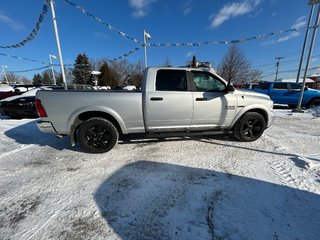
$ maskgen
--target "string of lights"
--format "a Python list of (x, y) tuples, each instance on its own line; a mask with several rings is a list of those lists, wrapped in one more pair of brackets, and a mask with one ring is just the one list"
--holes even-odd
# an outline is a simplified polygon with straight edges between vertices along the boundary
[(44, 21), (46, 14), (47, 16), (48, 8), (48, 0), (45, 0), (44, 3), (43, 7), (37, 22), (35, 25), (35, 26), (31, 32), (25, 39), (20, 42), (16, 44), (1, 46), (0, 47), (5, 49), (8, 48), (19, 48), (26, 45), (29, 42), (35, 38), (39, 32), (40, 29), (43, 21)]
[(37, 71), (50, 68), (52, 66), (50, 65), (42, 67), (31, 69), (21, 70), (9, 71), (5, 71), (8, 73), (21, 73), (30, 72)]
[(0, 53), (0, 56), (3, 56), (17, 59), (22, 60), (34, 62), (39, 63), (45, 64), (49, 64), (49, 63), (41, 61), (28, 58), (25, 57), (15, 56), (8, 54), (4, 53)]
[(138, 44), (142, 45), (143, 43), (137, 39), (121, 31), (116, 28), (105, 22), (99, 18), (92, 14), (88, 11), (82, 7), (68, 0), (65, 0), (65, 2), (66, 2), (74, 7), (78, 9), (84, 14), (88, 16), (101, 24), (102, 24), (108, 28), (108, 29), (117, 33), (122, 37), (129, 39), (133, 41)]

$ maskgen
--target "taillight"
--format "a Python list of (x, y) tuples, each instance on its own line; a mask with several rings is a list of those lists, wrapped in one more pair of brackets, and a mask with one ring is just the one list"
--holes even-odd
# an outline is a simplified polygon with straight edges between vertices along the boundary
[(35, 103), (36, 107), (39, 117), (47, 117), (47, 114), (43, 106), (42, 105), (41, 101), (39, 99), (35, 99)]

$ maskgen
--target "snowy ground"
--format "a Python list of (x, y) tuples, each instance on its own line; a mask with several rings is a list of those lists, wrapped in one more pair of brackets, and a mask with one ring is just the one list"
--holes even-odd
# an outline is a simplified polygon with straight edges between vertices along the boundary
[(225, 136), (190, 138), (176, 138), (157, 140), (144, 140), (120, 142), (110, 153), (93, 155), (85, 153), (78, 147), (71, 148), (68, 138), (60, 140), (51, 135), (41, 133), (37, 128), (34, 120), (10, 120), (0, 116), (0, 239), (120, 239), (129, 240), (154, 239), (320, 239), (320, 116), (320, 107), (317, 111), (291, 114), (290, 110), (275, 110), (277, 117), (274, 124), (258, 141), (250, 143), (242, 143)]

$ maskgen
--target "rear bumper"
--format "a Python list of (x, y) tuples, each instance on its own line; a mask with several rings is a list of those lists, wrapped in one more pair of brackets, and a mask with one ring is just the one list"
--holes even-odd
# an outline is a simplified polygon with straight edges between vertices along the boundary
[(47, 121), (44, 121), (41, 120), (37, 121), (37, 126), (40, 130), (41, 132), (45, 133), (49, 133), (58, 134), (54, 128), (51, 122)]

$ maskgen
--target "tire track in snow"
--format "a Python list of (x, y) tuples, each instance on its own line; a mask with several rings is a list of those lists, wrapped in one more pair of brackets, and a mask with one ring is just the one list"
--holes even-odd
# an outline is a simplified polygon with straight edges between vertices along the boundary
[[(297, 189), (305, 190), (316, 193), (320, 194), (320, 188), (319, 184), (312, 180), (314, 178), (311, 175), (308, 167), (304, 168), (292, 167), (294, 165), (286, 160), (282, 160), (282, 161), (277, 160), (272, 162), (271, 163), (271, 168), (275, 170), (279, 174), (281, 182), (292, 187), (299, 188)], [(300, 159), (304, 159), (302, 157), (296, 156)]]

